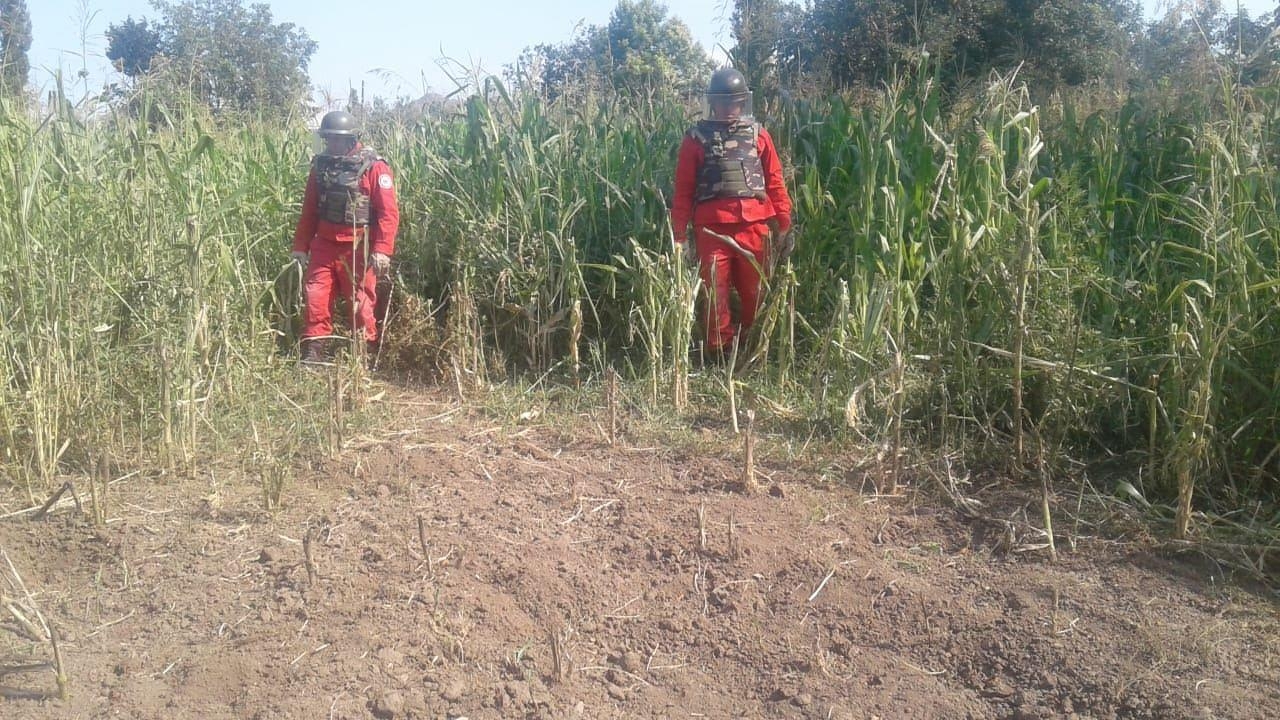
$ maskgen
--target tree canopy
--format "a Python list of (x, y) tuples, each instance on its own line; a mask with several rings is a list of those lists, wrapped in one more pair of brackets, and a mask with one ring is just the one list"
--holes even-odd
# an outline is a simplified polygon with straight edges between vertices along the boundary
[(916, 60), (926, 51), (946, 82), (952, 84), (995, 70), (1008, 72), (1019, 67), (1024, 76), (1042, 85), (1079, 85), (1109, 73), (1126, 52), (1128, 43), (1139, 27), (1139, 8), (1135, 0), (921, 0), (907, 4), (896, 0), (814, 0), (804, 6), (782, 0), (734, 0), (733, 26), (735, 39), (734, 59), (748, 67), (748, 74), (765, 77), (777, 67), (804, 74), (824, 85), (843, 87), (876, 84), (888, 77), (896, 65)]
[[(881, 85), (902, 65), (927, 57), (939, 80), (948, 88), (1014, 70), (1038, 92), (1104, 81), (1117, 88), (1143, 82), (1183, 85), (1208, 81), (1222, 66), (1230, 66), (1241, 82), (1259, 83), (1280, 73), (1280, 8), (1259, 19), (1226, 11), (1221, 0), (1177, 4), (1161, 19), (1144, 23), (1136, 0), (736, 0), (730, 15), (733, 44), (729, 59), (767, 99), (784, 89), (802, 94)], [(301, 27), (273, 21), (269, 7), (240, 0), (152, 0), (158, 18), (128, 18), (108, 28), (108, 56), (127, 77), (189, 92), (216, 113), (289, 114), (308, 96), (307, 66), (316, 46)], [(528, 47), (508, 73), (519, 88), (553, 98), (590, 88), (628, 98), (699, 93), (712, 66), (708, 53), (694, 41), (688, 27), (656, 0), (619, 0), (606, 24), (586, 26), (568, 41)], [(24, 84), (30, 31), (24, 0), (0, 0), (0, 45), (5, 89), (10, 92)]]
[(21, 97), (25, 88), (29, 71), (29, 61), (28, 54), (32, 38), (32, 26), (25, 0), (0, 0), (0, 92), (9, 97)]
[(736, 0), (731, 20), (735, 45), (731, 53), (733, 64), (743, 72), (752, 88), (769, 92), (775, 90), (784, 75), (794, 79), (795, 72), (810, 49), (811, 43), (807, 42), (802, 29), (807, 20), (804, 12), (798, 5), (780, 0)]
[(602, 85), (622, 96), (634, 97), (671, 91), (685, 91), (702, 86), (711, 67), (707, 54), (693, 39), (688, 27), (678, 19), (669, 17), (666, 6), (651, 0), (619, 0), (606, 26), (589, 26), (570, 41), (554, 45), (542, 44), (525, 50), (514, 72), (522, 82), (552, 97), (559, 96), (573, 85)]
[(1230, 14), (1219, 0), (1209, 0), (1193, 7), (1176, 6), (1163, 17), (1151, 23), (1136, 44), (1134, 59), (1138, 75), (1162, 86), (1188, 87), (1211, 82), (1219, 64), (1224, 61), (1235, 68), (1242, 82), (1255, 83), (1275, 77), (1280, 65), (1280, 8), (1260, 18), (1252, 18), (1246, 13)]
[(110, 25), (106, 33), (110, 43), (106, 54), (119, 71), (130, 77), (138, 77), (150, 71), (152, 61), (161, 51), (161, 34), (144, 19), (136, 21), (130, 16), (118, 25)]
[(184, 0), (178, 3), (153, 0), (152, 4), (161, 17), (156, 23), (131, 18), (109, 26), (107, 55), (125, 75), (139, 80), (162, 72), (166, 81), (186, 88), (215, 113), (252, 113), (289, 114), (307, 98), (310, 84), (306, 68), (317, 46), (303, 29), (290, 23), (274, 23), (269, 7), (264, 4), (245, 5), (243, 0)]
[[(876, 86), (891, 76), (898, 65), (918, 61), (927, 54), (945, 84), (953, 86), (994, 71), (1018, 71), (1026, 80), (1042, 88), (1079, 85), (1124, 72), (1143, 27), (1138, 0), (920, 0), (908, 3), (891, 0), (733, 0), (730, 19), (734, 46), (729, 52), (731, 62), (745, 73), (751, 86), (768, 94), (783, 86), (800, 91)], [(566, 43), (539, 45), (526, 49), (516, 68), (527, 84), (552, 97), (576, 86), (604, 86), (626, 95), (657, 87), (693, 90), (700, 86), (710, 65), (706, 53), (691, 41), (687, 28), (653, 0), (620, 0), (607, 26), (590, 26)]]

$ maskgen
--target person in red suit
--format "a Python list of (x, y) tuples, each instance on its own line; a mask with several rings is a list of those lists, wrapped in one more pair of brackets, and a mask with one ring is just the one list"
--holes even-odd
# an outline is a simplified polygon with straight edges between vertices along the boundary
[(379, 331), (374, 316), (377, 277), (388, 277), (399, 223), (399, 213), (393, 177), (387, 162), (359, 141), (356, 120), (347, 112), (333, 111), (323, 116), (318, 132), (326, 147), (313, 158), (292, 246), (292, 258), (304, 266), (305, 320), (302, 334), (301, 359), (305, 364), (327, 361), (329, 342), (333, 335), (332, 312), (338, 297), (349, 300), (352, 329), (362, 334), (370, 350), (376, 349)]
[[(782, 165), (770, 134), (752, 117), (751, 93), (743, 74), (728, 66), (714, 72), (707, 85), (707, 115), (686, 132), (679, 149), (671, 214), (675, 242), (681, 247), (690, 241), (689, 225), (707, 295), (704, 306), (707, 358), (721, 360), (754, 322), (760, 299), (761, 273), (766, 270), (770, 241), (787, 233), (791, 225), (791, 201), (784, 183)], [(728, 300), (732, 289), (740, 298), (740, 315), (735, 325)]]

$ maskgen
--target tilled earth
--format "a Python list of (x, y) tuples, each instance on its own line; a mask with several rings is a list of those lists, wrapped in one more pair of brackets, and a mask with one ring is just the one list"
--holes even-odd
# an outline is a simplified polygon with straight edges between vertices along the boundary
[[(399, 427), (355, 439), (341, 457), (298, 472), (274, 515), (263, 512), (260, 487), (213, 471), (191, 480), (128, 478), (112, 486), (107, 525), (99, 527), (64, 506), (35, 522), (28, 513), (0, 520), (0, 543), (31, 596), (9, 588), (60, 630), (71, 698), (0, 701), (4, 718), (1147, 718), (1280, 718), (1280, 605), (1269, 592), (1226, 582), (1216, 569), (1161, 556), (1138, 544), (1093, 540), (1062, 548), (1058, 563), (924, 495), (874, 496), (784, 467), (765, 436), (758, 447), (762, 493), (743, 494), (736, 444), (709, 454), (651, 446), (629, 435), (610, 446), (590, 418), (542, 416), (514, 426), (435, 397), (406, 392), (393, 400), (402, 411)], [(51, 669), (14, 669), (50, 657), (49, 649), (0, 628), (0, 687), (41, 693), (54, 689)], [(0, 498), (0, 516), (31, 504), (13, 491)]]

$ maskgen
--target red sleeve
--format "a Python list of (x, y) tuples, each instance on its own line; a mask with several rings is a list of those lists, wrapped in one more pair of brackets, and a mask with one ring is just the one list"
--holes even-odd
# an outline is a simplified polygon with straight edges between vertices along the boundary
[(766, 182), (766, 191), (775, 212), (780, 232), (785, 232), (790, 228), (791, 222), (792, 204), (786, 188), (782, 163), (771, 138), (767, 131), (761, 128), (759, 139), (759, 152)]
[(686, 241), (689, 226), (693, 217), (697, 171), (703, 159), (703, 151), (701, 145), (692, 138), (686, 135), (679, 150), (676, 169), (674, 193), (672, 201), (671, 220), (675, 241), (680, 244)]
[(371, 251), (391, 256), (394, 252), (399, 220), (398, 202), (391, 170), (386, 162), (378, 160), (370, 168), (370, 205), (372, 220), (370, 228)]
[(300, 216), (295, 231), (292, 250), (300, 252), (309, 252), (311, 243), (316, 233), (318, 221), (318, 193), (314, 170), (308, 175)]

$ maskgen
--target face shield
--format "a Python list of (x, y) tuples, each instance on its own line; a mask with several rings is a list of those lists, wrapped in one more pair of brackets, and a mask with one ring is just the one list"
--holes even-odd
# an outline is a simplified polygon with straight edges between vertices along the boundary
[(353, 150), (357, 142), (357, 136), (353, 134), (341, 134), (323, 133), (318, 131), (314, 136), (312, 145), (313, 154), (340, 157), (347, 155)]
[(754, 118), (753, 93), (749, 92), (740, 92), (732, 94), (705, 94), (703, 100), (703, 117), (707, 120), (728, 122), (736, 120), (750, 120)]

